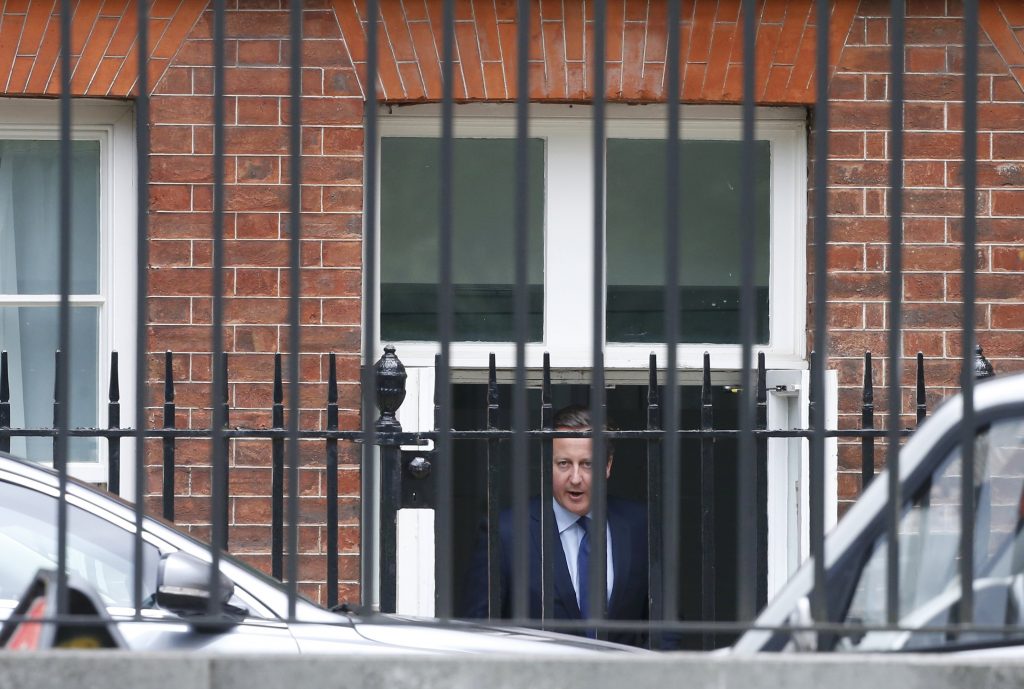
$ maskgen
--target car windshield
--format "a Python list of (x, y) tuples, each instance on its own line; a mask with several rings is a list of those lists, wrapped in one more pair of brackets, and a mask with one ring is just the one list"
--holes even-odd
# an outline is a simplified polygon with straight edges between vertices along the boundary
[[(930, 631), (926, 628), (960, 623), (959, 549), (961, 530), (961, 486), (962, 454), (958, 445), (931, 474), (904, 511), (899, 526), (899, 619), (903, 632), (871, 632), (839, 638), (838, 650), (884, 650), (929, 648), (952, 643), (963, 644), (1006, 640), (1003, 633), (948, 634), (946, 630)], [(1021, 625), (1024, 608), (1024, 493), (1024, 419), (999, 420), (984, 428), (975, 438), (974, 592), (975, 596), (974, 624), (990, 626)], [(851, 624), (882, 625), (886, 624), (886, 590), (887, 534), (877, 537), (859, 576), (843, 621)]]
[[(0, 599), (16, 600), (25, 592), (39, 569), (56, 569), (58, 560), (57, 519), (58, 501), (53, 497), (19, 485), (0, 481), (0, 566)], [(86, 580), (108, 606), (133, 607), (133, 580), (134, 534), (69, 503), (66, 557), (69, 574)], [(143, 600), (155, 591), (157, 564), (161, 553), (152, 545), (143, 543)]]

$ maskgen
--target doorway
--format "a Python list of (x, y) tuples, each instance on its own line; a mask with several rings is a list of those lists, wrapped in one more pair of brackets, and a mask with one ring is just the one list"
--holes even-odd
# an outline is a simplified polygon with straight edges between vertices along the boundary
[[(459, 593), (486, 513), (487, 440), (464, 440), (453, 443), (454, 476), (453, 555), (456, 575), (454, 597), (459, 610)], [(714, 540), (716, 563), (715, 621), (736, 619), (736, 582), (737, 444), (734, 439), (715, 439), (714, 515), (715, 519)], [(681, 506), (680, 541), (681, 571), (666, 575), (678, 581), (681, 620), (701, 621), (701, 592), (700, 571), (702, 552), (700, 541), (700, 441), (684, 438), (680, 444), (681, 476), (679, 491)], [(647, 503), (646, 441), (641, 439), (615, 440), (615, 462), (608, 483), (609, 495)], [(646, 425), (647, 385), (617, 385), (606, 390), (608, 417), (620, 430), (642, 430)], [(486, 384), (457, 384), (453, 386), (453, 424), (456, 430), (476, 430), (486, 428), (487, 392)], [(734, 386), (717, 385), (711, 389), (716, 428), (738, 428), (739, 398)], [(701, 386), (680, 386), (680, 429), (699, 428)], [(498, 499), (501, 510), (511, 506), (511, 441), (498, 442), (500, 480)], [(555, 410), (569, 404), (589, 405), (590, 391), (589, 385), (557, 384), (552, 386), (552, 403)], [(529, 460), (530, 496), (540, 495), (540, 441), (531, 443)], [(512, 385), (499, 385), (499, 428), (510, 428)], [(541, 397), (538, 389), (528, 390), (530, 429), (539, 429)], [(701, 648), (703, 641), (698, 634), (683, 640), (685, 648)], [(720, 634), (714, 645), (727, 645), (732, 638)], [(767, 564), (761, 561), (757, 570), (764, 576)]]

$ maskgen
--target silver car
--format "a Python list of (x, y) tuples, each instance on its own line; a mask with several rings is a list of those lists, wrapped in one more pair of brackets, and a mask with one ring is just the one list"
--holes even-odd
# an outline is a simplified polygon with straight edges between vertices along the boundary
[[(828, 622), (860, 628), (857, 632), (829, 633), (820, 638), (805, 629), (812, 625), (809, 599), (813, 585), (813, 563), (807, 561), (757, 619), (759, 627), (803, 627), (805, 631), (750, 630), (732, 647), (732, 652), (819, 650), (862, 652), (897, 651), (968, 652), (976, 654), (1019, 654), (1024, 646), (1024, 375), (1019, 374), (982, 381), (975, 389), (976, 431), (974, 435), (974, 619), (960, 620), (961, 590), (959, 572), (963, 399), (957, 396), (944, 403), (907, 441), (900, 455), (899, 587), (898, 629), (878, 629), (886, 626), (888, 473), (880, 474), (824, 541)], [(974, 622), (978, 631), (955, 632), (957, 624)]]
[[(106, 607), (127, 647), (134, 649), (180, 649), (254, 653), (386, 653), (402, 652), (441, 653), (584, 654), (646, 651), (580, 637), (522, 629), (454, 622), (446, 623), (388, 615), (357, 616), (330, 612), (302, 598), (296, 600), (295, 623), (287, 624), (288, 594), (280, 583), (226, 555), (219, 560), (223, 584), (224, 622), (212, 628), (192, 625), (188, 616), (204, 612), (209, 598), (210, 548), (202, 543), (155, 519), (144, 519), (143, 587), (143, 621), (130, 620), (134, 615), (132, 583), (135, 541), (135, 518), (132, 506), (84, 484), (69, 480), (67, 493), (68, 517), (66, 561), (70, 577), (87, 583)], [(56, 569), (58, 482), (56, 472), (0, 454), (0, 620), (9, 617), (38, 571)]]

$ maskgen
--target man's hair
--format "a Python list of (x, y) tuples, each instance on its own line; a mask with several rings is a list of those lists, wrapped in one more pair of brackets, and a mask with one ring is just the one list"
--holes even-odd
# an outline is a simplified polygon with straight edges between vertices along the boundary
[[(555, 412), (553, 419), (553, 428), (559, 430), (584, 431), (593, 429), (589, 408), (582, 405), (574, 404), (563, 407)], [(613, 454), (613, 444), (611, 438), (605, 439), (607, 454), (610, 458)], [(617, 430), (612, 421), (606, 417), (605, 422), (605, 430)]]

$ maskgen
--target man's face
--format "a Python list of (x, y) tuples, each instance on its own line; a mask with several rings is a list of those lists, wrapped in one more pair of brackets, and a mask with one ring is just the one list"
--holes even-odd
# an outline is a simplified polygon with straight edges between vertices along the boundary
[[(574, 514), (584, 516), (590, 511), (591, 499), (591, 466), (592, 438), (555, 438), (552, 443), (553, 449), (553, 494), (558, 503)], [(606, 466), (606, 477), (610, 475), (612, 460), (610, 456)]]

